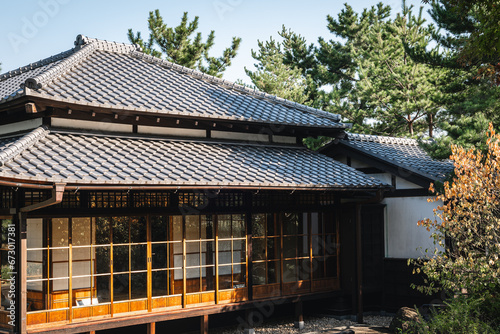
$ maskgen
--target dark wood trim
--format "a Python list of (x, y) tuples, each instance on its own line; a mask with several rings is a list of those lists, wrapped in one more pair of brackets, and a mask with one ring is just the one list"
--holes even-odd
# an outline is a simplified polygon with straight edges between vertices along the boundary
[(407, 197), (429, 197), (434, 196), (425, 188), (418, 188), (414, 189), (398, 189), (393, 191), (385, 192), (384, 195), (385, 198)]
[(356, 212), (355, 220), (356, 246), (356, 272), (357, 280), (356, 278), (357, 286), (357, 323), (363, 323), (363, 274), (362, 270), (363, 266), (362, 259), (362, 249), (361, 212), (362, 205), (357, 204), (355, 208)]
[(205, 315), (200, 316), (200, 334), (208, 334), (209, 324), (209, 318), (208, 314), (203, 314)]
[(355, 169), (363, 173), (368, 174), (378, 174), (385, 173), (385, 171), (381, 169), (372, 167), (365, 167), (361, 168), (357, 168)]

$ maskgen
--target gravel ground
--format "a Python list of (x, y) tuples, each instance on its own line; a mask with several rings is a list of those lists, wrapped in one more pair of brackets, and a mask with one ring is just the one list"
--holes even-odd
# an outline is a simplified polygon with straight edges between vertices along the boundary
[[(305, 328), (301, 330), (294, 328), (294, 324), (293, 319), (287, 318), (268, 320), (261, 325), (255, 327), (255, 333), (274, 333), (278, 334), (293, 333), (302, 333), (304, 334), (312, 332), (320, 332), (333, 329), (337, 327), (344, 327), (358, 325), (357, 323), (350, 320), (340, 320), (330, 317), (304, 317)], [(381, 326), (388, 327), (393, 317), (385, 316), (365, 316), (364, 319), (365, 324), (371, 326)], [(235, 326), (221, 329), (216, 329), (209, 332), (212, 334), (231, 334), (242, 333), (241, 329)]]

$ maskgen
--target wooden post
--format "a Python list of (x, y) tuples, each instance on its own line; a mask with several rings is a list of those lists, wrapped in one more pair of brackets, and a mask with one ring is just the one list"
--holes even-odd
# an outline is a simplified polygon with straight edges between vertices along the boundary
[(357, 261), (356, 259), (357, 285), (357, 323), (363, 323), (363, 293), (362, 274), (363, 276), (362, 269), (362, 242), (361, 219), (361, 205), (357, 204), (356, 207), (356, 255)]
[(303, 309), (303, 304), (301, 300), (295, 302), (295, 316), (294, 327), (300, 329), (300, 330), (304, 329)]
[(21, 334), (27, 333), (27, 285), (26, 281), (27, 263), (27, 213), (18, 213), (17, 226), (19, 232), (15, 232), (18, 236), (18, 252), (16, 268), (17, 268), (16, 281), (16, 291), (17, 307), (16, 311), (17, 332)]
[(208, 314), (206, 314), (201, 316), (200, 317), (200, 334), (208, 334)]
[(147, 334), (155, 334), (156, 327), (156, 323), (154, 322), (150, 323), (148, 323), (147, 326)]
[(253, 257), (252, 234), (253, 234), (252, 227), (252, 210), (251, 212), (252, 197), (251, 193), (245, 193), (245, 205), (247, 206), (247, 210), (245, 213), (245, 219), (247, 242), (246, 267), (246, 274), (248, 297), (249, 300), (253, 300), (253, 275), (252, 277), (253, 268), (252, 255)]

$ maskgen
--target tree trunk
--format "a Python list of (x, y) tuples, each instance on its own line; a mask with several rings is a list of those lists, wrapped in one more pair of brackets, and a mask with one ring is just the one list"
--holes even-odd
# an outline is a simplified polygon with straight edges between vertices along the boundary
[(429, 136), (430, 137), (432, 138), (433, 136), (433, 115), (431, 114), (429, 114), (428, 117)]
[(413, 127), (413, 122), (408, 122), (408, 126), (409, 130), (411, 136), (413, 136), (414, 132)]

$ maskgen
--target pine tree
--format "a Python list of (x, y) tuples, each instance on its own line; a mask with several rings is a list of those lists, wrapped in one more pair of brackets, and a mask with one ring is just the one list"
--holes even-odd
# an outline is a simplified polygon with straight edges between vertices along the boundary
[(259, 52), (252, 51), (252, 57), (259, 62), (254, 65), (257, 71), (251, 71), (245, 67), (245, 72), (250, 78), (255, 87), (264, 92), (302, 104), (307, 102), (307, 96), (305, 93), (307, 86), (307, 79), (302, 75), (302, 71), (296, 67), (291, 67), (288, 65), (284, 64), (284, 56), (281, 50), (281, 45), (272, 38), (268, 41), (264, 42), (258, 41)]
[[(149, 13), (148, 26), (150, 34), (146, 41), (142, 37), (140, 32), (134, 33), (131, 28), (128, 31), (128, 37), (131, 42), (142, 47), (143, 51), (148, 54), (161, 58), (163, 56), (167, 60), (180, 65), (195, 69), (214, 76), (221, 77), (224, 71), (231, 65), (231, 61), (236, 55), (242, 38), (233, 37), (232, 45), (224, 50), (222, 56), (218, 57), (210, 57), (209, 52), (214, 44), (215, 34), (213, 30), (210, 33), (205, 42), (203, 42), (201, 33), (197, 32), (193, 39), (192, 36), (198, 28), (199, 17), (197, 15), (192, 22), (188, 22), (188, 13), (184, 12), (181, 22), (176, 28), (167, 27), (158, 9)], [(159, 47), (158, 51), (155, 47)]]
[(447, 71), (413, 61), (406, 51), (403, 43), (410, 45), (418, 44), (425, 47), (429, 44), (432, 27), (424, 26), (425, 21), (422, 17), (422, 7), (416, 17), (412, 12), (412, 7), (407, 7), (404, 1), (402, 13), (398, 14), (395, 20), (373, 24), (363, 38), (370, 48), (356, 47), (351, 48), (352, 55), (358, 59), (358, 70), (359, 80), (356, 85), (357, 95), (359, 99), (366, 101), (366, 107), (373, 110), (373, 114), (376, 121), (373, 126), (375, 132), (393, 135), (403, 135), (408, 134), (412, 136), (418, 131), (426, 129), (432, 138), (438, 111), (443, 100), (442, 92), (440, 88), (447, 77)]

